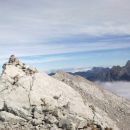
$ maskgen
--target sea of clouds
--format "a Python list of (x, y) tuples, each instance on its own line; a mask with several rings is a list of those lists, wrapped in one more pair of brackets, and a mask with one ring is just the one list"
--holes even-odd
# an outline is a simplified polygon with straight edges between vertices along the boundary
[(122, 96), (130, 100), (130, 82), (128, 82), (124, 81), (126, 82), (120, 81), (116, 82), (94, 82), (97, 84), (115, 93), (120, 96)]

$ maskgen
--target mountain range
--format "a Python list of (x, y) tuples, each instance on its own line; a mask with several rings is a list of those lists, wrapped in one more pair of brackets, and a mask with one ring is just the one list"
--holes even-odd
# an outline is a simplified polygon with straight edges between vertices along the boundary
[(33, 68), (23, 63), (13, 55), (9, 59), (9, 61), (3, 65), (3, 69), (2, 73), (0, 77), (0, 130), (123, 130), (130, 130), (130, 101), (122, 97), (118, 96), (111, 92), (101, 87), (96, 85), (92, 82), (84, 78), (79, 76), (75, 76), (68, 73), (63, 72), (59, 72), (52, 76), (47, 75), (49, 74), (39, 72), (36, 68)]
[(81, 72), (79, 72), (72, 73), (70, 74), (77, 75), (81, 76), (91, 81), (130, 81), (130, 60), (128, 61), (127, 61), (126, 65), (122, 67), (120, 66), (114, 66), (111, 68), (98, 67), (94, 67), (90, 70)]

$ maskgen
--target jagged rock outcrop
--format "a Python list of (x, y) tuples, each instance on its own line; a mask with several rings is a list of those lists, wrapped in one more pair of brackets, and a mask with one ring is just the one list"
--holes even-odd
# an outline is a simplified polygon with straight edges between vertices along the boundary
[[(117, 125), (117, 121), (113, 119), (109, 116), (107, 112), (97, 105), (96, 106), (96, 101), (100, 101), (98, 105), (102, 105), (105, 103), (110, 105), (117, 106), (111, 100), (117, 99), (116, 101), (121, 100), (118, 97), (108, 93), (110, 99), (109, 103), (108, 100), (104, 98), (104, 94), (99, 91), (96, 91), (100, 88), (94, 87), (92, 83), (87, 83), (91, 86), (88, 87), (89, 93), (88, 99), (81, 94), (86, 94), (86, 89), (83, 93), (82, 87), (87, 87), (86, 81), (79, 85), (83, 86), (77, 91), (71, 84), (64, 83), (64, 80), (60, 81), (44, 73), (39, 73), (36, 69), (32, 69), (28, 66), (19, 61), (16, 57), (12, 55), (7, 63), (3, 66), (3, 70), (2, 74), (0, 78), (0, 129), (5, 130), (76, 130), (80, 129), (93, 130), (105, 130), (105, 128), (112, 128), (115, 130), (120, 130), (119, 126)], [(89, 98), (93, 98), (94, 94), (95, 102), (89, 102)], [(119, 106), (118, 110), (124, 112), (124, 108), (120, 107)], [(130, 108), (128, 104), (126, 104), (128, 108)], [(77, 80), (75, 83), (77, 84)], [(118, 116), (120, 115), (115, 115)]]
[[(36, 68), (31, 68), (25, 64), (20, 61), (18, 61), (20, 60), (16, 58), (15, 55), (11, 55), (9, 59), (8, 63), (6, 63), (2, 66), (3, 70), (2, 74), (6, 74), (7, 67), (11, 67), (11, 65), (15, 66), (15, 68), (13, 68), (17, 70), (16, 71), (14, 70), (14, 72), (18, 73), (17, 72), (18, 69), (19, 71), (18, 75), (14, 75), (17, 76), (15, 78), (19, 77), (18, 76), (23, 74), (24, 73), (26, 75), (32, 75), (39, 72), (38, 71)], [(12, 71), (11, 68), (10, 70)], [(9, 68), (8, 69), (9, 71)]]
[(76, 75), (82, 76), (83, 77), (92, 81), (130, 81), (130, 60), (128, 61), (127, 61), (126, 65), (122, 67), (120, 66), (113, 66), (112, 68), (96, 67), (92, 68), (91, 70), (80, 72), (71, 73), (71, 74)]

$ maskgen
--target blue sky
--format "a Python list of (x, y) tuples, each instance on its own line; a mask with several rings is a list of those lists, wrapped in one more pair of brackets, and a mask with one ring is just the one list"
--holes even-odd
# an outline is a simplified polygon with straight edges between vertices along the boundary
[(12, 54), (14, 54), (18, 57), (24, 62), (31, 65), (31, 66), (35, 66), (42, 71), (48, 71), (60, 69), (71, 70), (81, 70), (90, 68), (94, 66), (102, 66), (123, 65), (130, 59), (130, 18), (130, 0), (98, 0), (98, 3), (94, 0), (40, 0), (0, 0), (0, 66), (7, 61), (8, 57)]

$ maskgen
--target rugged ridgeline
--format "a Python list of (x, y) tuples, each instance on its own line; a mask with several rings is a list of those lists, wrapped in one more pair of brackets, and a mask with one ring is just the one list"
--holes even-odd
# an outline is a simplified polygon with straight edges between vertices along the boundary
[(127, 61), (126, 65), (122, 67), (120, 66), (114, 66), (111, 68), (95, 67), (91, 69), (93, 70), (91, 70), (80, 72), (71, 73), (74, 75), (78, 75), (88, 79), (92, 81), (130, 81), (130, 60), (128, 61)]
[(19, 61), (15, 56), (11, 56), (7, 64), (3, 64), (3, 70), (2, 74), (0, 78), (0, 130), (78, 130), (82, 129), (87, 130), (123, 130), (130, 130), (130, 103), (126, 100), (96, 86), (92, 83), (82, 78), (73, 76), (65, 73), (58, 73), (53, 77), (46, 75), (48, 74), (38, 72), (37, 70), (26, 65)]
[(90, 104), (93, 106), (94, 106), (96, 112), (98, 112), (99, 113), (95, 113), (95, 118), (100, 115), (102, 118), (102, 120), (104, 116), (107, 116), (110, 120), (114, 121), (116, 125), (121, 129), (119, 130), (130, 130), (130, 102), (121, 97), (117, 96), (114, 94), (98, 86), (95, 86), (95, 84), (89, 81), (82, 77), (78, 76), (74, 76), (64, 72), (59, 72), (52, 76), (55, 78), (65, 83), (70, 86), (76, 91), (80, 94), (84, 102), (84, 104)]

